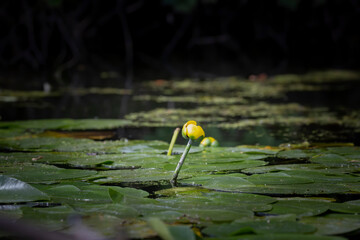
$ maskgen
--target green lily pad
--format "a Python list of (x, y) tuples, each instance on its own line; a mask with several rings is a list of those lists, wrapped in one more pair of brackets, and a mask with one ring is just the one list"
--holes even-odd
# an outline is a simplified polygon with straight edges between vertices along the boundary
[(303, 223), (312, 225), (316, 227), (317, 229), (316, 234), (323, 235), (337, 235), (346, 233), (354, 231), (360, 229), (360, 221), (358, 216), (354, 217), (350, 215), (350, 216), (343, 214), (329, 214), (329, 215), (322, 217), (310, 217), (302, 218), (301, 221)]
[(346, 240), (346, 238), (335, 236), (323, 236), (319, 235), (301, 234), (282, 234), (284, 233), (278, 234), (274, 233), (276, 234), (268, 233), (270, 234), (245, 235), (230, 237), (222, 237), (206, 238), (203, 239), (207, 240), (239, 240), (239, 236), (241, 240), (290, 240), (288, 239), (295, 240)]
[(48, 200), (49, 198), (45, 193), (39, 190), (24, 182), (14, 178), (2, 175), (0, 175), (0, 202), (3, 203), (7, 203), (28, 202), (33, 201)]
[[(253, 196), (238, 194), (231, 195), (231, 193), (226, 194), (222, 194), (208, 193), (210, 194), (198, 195), (194, 196), (188, 195), (183, 196), (179, 195), (175, 197), (169, 198), (158, 198), (157, 200), (162, 206), (166, 206), (170, 208), (175, 209), (180, 212), (183, 212), (185, 209), (193, 211), (202, 210), (216, 210), (220, 209), (238, 212), (242, 212), (244, 210), (248, 210), (260, 212), (271, 210), (272, 206), (268, 203), (276, 200), (269, 198), (262, 198), (258, 196)], [(250, 199), (255, 200), (259, 200), (259, 202), (250, 202)]]
[(289, 171), (285, 171), (281, 172), (284, 173), (290, 176), (295, 177), (300, 177), (308, 179), (311, 179), (312, 181), (320, 183), (321, 182), (325, 182), (323, 183), (330, 182), (338, 183), (351, 182), (356, 182), (360, 181), (360, 179), (356, 177), (347, 174), (335, 173), (325, 173), (321, 170), (317, 171), (307, 171), (295, 170), (291, 170)]
[(308, 178), (303, 177), (299, 176), (300, 177), (292, 176), (284, 172), (280, 172), (278, 173), (277, 173), (256, 174), (246, 178), (249, 181), (255, 184), (265, 184), (263, 185), (272, 184), (276, 184), (274, 185), (281, 184), (299, 184), (310, 183), (314, 182), (314, 181)]
[[(109, 193), (110, 189), (115, 192), (115, 194), (121, 195), (121, 201), (122, 202), (118, 201), (114, 203), (121, 203), (125, 202), (127, 198), (143, 198), (149, 195), (146, 191), (130, 188), (113, 187), (93, 185), (89, 184), (77, 184), (77, 186), (73, 185), (60, 185), (54, 186), (46, 187), (42, 190), (50, 196), (53, 201), (58, 202), (63, 202), (71, 204), (80, 202), (96, 204), (94, 203), (110, 203), (114, 202), (111, 195)], [(116, 198), (119, 199), (119, 197)]]
[(257, 185), (251, 182), (245, 178), (231, 174), (226, 175), (207, 175), (199, 177), (194, 177), (183, 180), (179, 182), (195, 185), (200, 185), (206, 188), (225, 191), (229, 191), (249, 193), (268, 194), (285, 194), (289, 195), (294, 194), (321, 194), (338, 193), (345, 192), (349, 191), (349, 188), (344, 188), (344, 186), (340, 184), (317, 183), (293, 184), (267, 184)]
[(59, 206), (44, 208), (38, 208), (22, 207), (23, 217), (22, 219), (26, 220), (31, 221), (41, 226), (50, 231), (62, 230), (66, 227), (69, 227), (70, 223), (67, 221), (70, 216), (76, 213), (70, 206), (65, 205), (63, 206)]
[(274, 155), (280, 150), (276, 148), (273, 148), (259, 147), (253, 146), (249, 146), (244, 145), (240, 146), (237, 146), (234, 150), (234, 148), (230, 150), (235, 151), (235, 150), (237, 151), (249, 154), (263, 154)]
[(342, 168), (332, 168), (324, 167), (323, 165), (319, 164), (281, 164), (277, 165), (271, 165), (258, 167), (243, 169), (242, 172), (251, 174), (264, 173), (273, 172), (286, 171), (290, 171), (294, 170), (303, 172), (308, 171), (318, 171), (322, 173), (348, 173), (354, 171), (356, 171), (356, 169)]
[[(26, 137), (28, 138), (14, 139), (0, 139), (0, 148), (11, 150), (21, 151), (54, 152), (85, 152), (92, 153), (96, 152), (117, 153), (138, 153), (142, 152), (159, 154), (165, 152), (168, 147), (168, 143), (160, 141), (144, 141), (140, 140), (128, 141), (119, 140), (115, 141), (96, 141), (89, 139), (60, 138), (46, 137)], [(194, 147), (193, 152), (201, 150)]]
[(17, 178), (23, 181), (30, 183), (39, 183), (49, 181), (54, 181), (59, 180), (70, 179), (81, 178), (93, 175), (97, 173), (96, 171), (87, 170), (65, 169), (43, 164), (23, 164), (19, 166), (0, 167), (0, 171), (5, 175)]
[(332, 203), (328, 206), (331, 208), (329, 209), (336, 212), (349, 213), (360, 213), (360, 200), (352, 200), (354, 201), (350, 201), (342, 203)]
[(148, 224), (155, 230), (162, 239), (167, 240), (184, 240), (182, 239), (196, 240), (195, 235), (189, 226), (182, 225), (174, 226), (168, 226), (158, 218), (153, 218), (153, 217), (147, 219)]
[(134, 218), (139, 216), (138, 212), (135, 208), (128, 205), (111, 203), (107, 203), (95, 204), (91, 203), (83, 204), (76, 204), (76, 203), (72, 205), (74, 209), (78, 212), (82, 214), (94, 214), (92, 213), (103, 214), (112, 215), (121, 218)]
[(323, 213), (329, 209), (329, 204), (325, 202), (321, 201), (307, 200), (298, 199), (295, 199), (291, 200), (282, 200), (277, 202), (273, 204), (273, 209), (268, 213), (273, 214), (290, 214), (288, 213), (296, 214), (298, 217), (311, 216), (319, 215)]
[(358, 171), (360, 168), (360, 161), (352, 161), (352, 160), (340, 155), (334, 154), (330, 154), (326, 153), (328, 154), (323, 154), (315, 156), (310, 159), (311, 162), (317, 163), (330, 167), (350, 168), (354, 168)]
[(287, 150), (278, 152), (276, 156), (279, 158), (290, 159), (304, 159), (308, 158), (308, 154), (302, 150), (296, 149), (292, 150)]
[(330, 147), (326, 149), (331, 153), (341, 155), (349, 157), (356, 156), (360, 156), (360, 147)]
[(250, 231), (256, 234), (275, 233), (302, 233), (302, 234), (315, 232), (316, 228), (310, 225), (303, 224), (295, 221), (287, 221), (271, 220), (266, 221), (261, 221), (243, 222), (239, 223), (235, 222), (230, 224), (212, 225), (208, 227), (203, 230), (204, 233), (210, 236), (219, 236), (217, 237), (226, 236), (234, 236), (244, 234), (244, 230)]

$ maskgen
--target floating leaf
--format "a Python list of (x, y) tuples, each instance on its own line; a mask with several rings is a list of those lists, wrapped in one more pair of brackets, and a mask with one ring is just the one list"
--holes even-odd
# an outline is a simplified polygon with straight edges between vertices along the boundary
[(168, 226), (158, 218), (148, 218), (147, 221), (152, 228), (157, 232), (162, 239), (167, 240), (182, 240), (184, 239), (195, 240), (195, 236), (194, 234), (188, 226), (179, 226), (181, 225), (175, 226)]
[(290, 240), (288, 239), (295, 240), (346, 240), (346, 238), (334, 236), (323, 236), (319, 235), (301, 234), (283, 234), (285, 233), (277, 234), (270, 233), (266, 234), (248, 235), (235, 236), (233, 237), (221, 237), (209, 238), (205, 238), (203, 239), (210, 240), (239, 240), (239, 236), (241, 240)]
[(279, 158), (292, 159), (304, 159), (308, 158), (308, 154), (302, 150), (294, 149), (296, 150), (287, 150), (278, 152), (276, 156)]
[(229, 191), (249, 193), (270, 194), (288, 194), (286, 195), (295, 194), (323, 194), (336, 193), (347, 192), (349, 189), (341, 185), (333, 184), (319, 183), (293, 184), (267, 184), (257, 185), (251, 182), (245, 178), (231, 174), (226, 175), (208, 175), (199, 177), (195, 177), (180, 181), (181, 183), (185, 183), (195, 185), (200, 185), (206, 188), (220, 190), (225, 191)]
[(336, 235), (351, 232), (360, 228), (360, 223), (358, 215), (354, 217), (350, 215), (340, 214), (329, 214), (329, 215), (322, 217), (310, 217), (301, 219), (302, 224), (303, 223), (308, 224), (315, 226), (317, 229), (316, 234), (323, 235)]
[(128, 205), (113, 203), (103, 203), (99, 204), (89, 203), (83, 204), (75, 203), (72, 205), (77, 212), (84, 214), (94, 214), (92, 213), (111, 215), (121, 218), (134, 218), (139, 216), (139, 215), (138, 211), (134, 208)]
[(35, 188), (28, 184), (17, 179), (2, 175), (0, 175), (0, 202), (3, 203), (9, 203), (26, 202), (33, 201), (48, 200), (49, 198), (45, 193)]
[(70, 206), (66, 205), (62, 206), (58, 206), (45, 208), (38, 208), (22, 207), (23, 215), (23, 219), (34, 222), (44, 227), (48, 230), (52, 231), (61, 230), (70, 225), (69, 221), (67, 221), (70, 216), (76, 213)]
[(88, 176), (96, 174), (96, 171), (85, 170), (65, 169), (43, 164), (22, 164), (21, 166), (17, 166), (1, 167), (0, 168), (4, 175), (12, 176), (24, 181), (34, 183), (67, 179), (82, 178)]
[(234, 222), (230, 224), (212, 225), (204, 229), (203, 232), (211, 236), (219, 236), (217, 237), (226, 236), (232, 236), (244, 234), (244, 230), (247, 229), (252, 232), (257, 234), (274, 233), (311, 233), (316, 231), (316, 228), (310, 225), (303, 224), (295, 221), (289, 221), (269, 220), (267, 221), (262, 221), (242, 222), (240, 223)]
[(282, 200), (277, 202), (273, 204), (273, 209), (268, 213), (273, 214), (288, 214), (290, 213), (295, 214), (300, 217), (307, 216), (312, 216), (319, 215), (323, 213), (329, 209), (329, 205), (326, 203), (322, 201), (306, 200), (298, 199), (294, 199), (292, 200)]
[(331, 210), (336, 212), (349, 213), (360, 213), (360, 200), (356, 200), (354, 201), (350, 201), (342, 203), (332, 203), (329, 205), (330, 209)]
[(271, 184), (269, 185), (276, 184), (297, 184), (310, 183), (314, 182), (313, 180), (308, 178), (302, 177), (296, 177), (289, 175), (285, 172), (281, 172), (279, 173), (275, 173), (257, 174), (246, 178), (246, 180), (247, 180), (255, 184), (265, 184), (263, 185)]

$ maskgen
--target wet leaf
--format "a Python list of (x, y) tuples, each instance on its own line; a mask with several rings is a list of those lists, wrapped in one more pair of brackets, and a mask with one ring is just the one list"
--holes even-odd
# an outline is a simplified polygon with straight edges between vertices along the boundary
[(287, 150), (278, 152), (276, 156), (279, 158), (292, 159), (304, 159), (308, 158), (308, 154), (302, 150), (294, 149), (296, 150)]
[(53, 181), (67, 179), (81, 178), (94, 175), (98, 172), (95, 171), (87, 170), (65, 169), (43, 164), (23, 164), (19, 166), (15, 166), (1, 167), (0, 165), (0, 171), (2, 171), (4, 175), (11, 176), (30, 183), (37, 183), (49, 181)]
[[(335, 236), (323, 236), (319, 235), (299, 234), (282, 234), (284, 233), (279, 234), (275, 234), (269, 233), (271, 234), (248, 235), (241, 235), (241, 240), (290, 240), (288, 239), (295, 240), (346, 240), (346, 238)], [(204, 238), (207, 240), (239, 240), (239, 236), (235, 236), (233, 237), (222, 237), (208, 238)]]
[(288, 213), (296, 214), (298, 217), (311, 216), (319, 215), (323, 213), (329, 209), (329, 205), (325, 202), (321, 201), (308, 200), (298, 199), (295, 199), (291, 200), (282, 200), (277, 202), (273, 204), (273, 209), (268, 213), (275, 214), (290, 214)]
[(350, 190), (339, 184), (314, 183), (296, 184), (277, 184), (279, 185), (271, 184), (267, 184), (257, 185), (253, 183), (245, 178), (241, 176), (237, 176), (233, 174), (229, 174), (227, 175), (210, 175), (198, 177), (195, 177), (180, 181), (180, 182), (194, 185), (200, 185), (206, 188), (219, 190), (226, 191), (231, 191), (248, 193), (271, 194), (285, 194), (289, 195), (294, 194), (322, 194), (337, 193), (346, 192)]
[(148, 222), (151, 227), (157, 232), (162, 239), (167, 240), (182, 240), (184, 239), (195, 240), (195, 236), (189, 226), (179, 226), (181, 225), (175, 226), (168, 226), (158, 218), (148, 218), (147, 222)]
[(2, 175), (0, 175), (0, 203), (9, 203), (26, 202), (33, 201), (48, 200), (49, 198), (45, 193), (39, 190), (24, 182), (14, 178)]
[(245, 179), (255, 184), (261, 184), (265, 185), (270, 184), (270, 185), (275, 184), (275, 185), (280, 184), (299, 184), (310, 183), (314, 182), (313, 180), (302, 176), (296, 177), (289, 175), (285, 172), (281, 172), (277, 173), (256, 174), (255, 174)]
[(61, 230), (65, 228), (70, 226), (70, 223), (67, 221), (70, 215), (77, 213), (69, 206), (65, 205), (63, 206), (59, 206), (44, 208), (38, 208), (22, 207), (23, 215), (23, 219), (33, 222), (42, 226), (51, 231)]
[(300, 219), (302, 223), (309, 224), (315, 226), (317, 229), (316, 234), (325, 235), (336, 235), (351, 232), (360, 228), (360, 221), (358, 216), (354, 217), (350, 215), (350, 216), (343, 214), (329, 214), (329, 215), (322, 217), (312, 217)]
[[(240, 223), (234, 222), (230, 224), (212, 225), (204, 229), (203, 232), (211, 236), (219, 236), (217, 237), (226, 236), (233, 236), (240, 235), (252, 232), (257, 234), (274, 233), (311, 233), (316, 231), (316, 228), (310, 225), (299, 223), (295, 221), (287, 221), (271, 220), (266, 221), (262, 221), (242, 222)], [(245, 229), (250, 232), (244, 231)]]

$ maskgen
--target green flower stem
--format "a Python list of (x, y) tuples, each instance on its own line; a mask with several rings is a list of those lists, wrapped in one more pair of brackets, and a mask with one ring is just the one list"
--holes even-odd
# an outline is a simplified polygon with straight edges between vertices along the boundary
[(174, 131), (170, 144), (167, 154), (167, 156), (171, 156), (172, 155), (172, 151), (177, 138), (180, 131), (180, 128), (176, 128)]
[(170, 182), (173, 184), (176, 184), (178, 175), (182, 166), (189, 151), (191, 147), (192, 141), (190, 138), (185, 149), (176, 168), (173, 176)]

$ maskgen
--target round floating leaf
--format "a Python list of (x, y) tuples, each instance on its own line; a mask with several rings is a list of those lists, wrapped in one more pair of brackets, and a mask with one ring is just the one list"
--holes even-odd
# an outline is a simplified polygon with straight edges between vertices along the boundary
[(257, 185), (251, 182), (243, 177), (239, 177), (235, 175), (231, 174), (232, 175), (208, 175), (199, 177), (195, 177), (180, 181), (181, 183), (185, 183), (195, 185), (200, 185), (206, 188), (225, 191), (229, 191), (249, 193), (270, 194), (323, 194), (336, 193), (347, 192), (349, 189), (339, 184), (314, 183), (296, 184), (269, 184)]
[(319, 183), (322, 182), (326, 183), (327, 182), (341, 183), (348, 182), (358, 182), (360, 179), (356, 177), (347, 174), (335, 173), (325, 173), (320, 170), (318, 171), (307, 171), (295, 170), (291, 170), (289, 171), (283, 171), (283, 173), (293, 177), (302, 177)]
[(1, 171), (6, 175), (14, 177), (27, 182), (35, 183), (39, 183), (49, 181), (61, 180), (66, 179), (82, 178), (84, 177), (93, 175), (97, 173), (96, 171), (85, 170), (67, 169), (59, 168), (54, 166), (42, 164), (23, 164), (19, 166), (13, 166), (0, 168)]
[(249, 219), (253, 218), (254, 214), (251, 210), (238, 210), (234, 211), (234, 210), (212, 209), (181, 209), (183, 210), (179, 212), (185, 213), (186, 217), (197, 220), (208, 221), (216, 222), (231, 221), (242, 218)]
[(34, 222), (42, 226), (51, 231), (61, 230), (65, 228), (65, 227), (69, 227), (70, 224), (68, 220), (70, 216), (77, 213), (69, 206), (65, 205), (64, 206), (60, 206), (44, 208), (38, 208), (22, 207), (23, 215), (23, 219)]
[(317, 163), (330, 167), (350, 168), (356, 169), (357, 172), (360, 168), (360, 161), (353, 161), (346, 158), (346, 157), (335, 154), (320, 154), (322, 155), (317, 155), (311, 158), (310, 161), (316, 163)]
[(243, 169), (242, 172), (251, 174), (262, 173), (275, 172), (292, 170), (307, 171), (318, 171), (324, 173), (345, 173), (352, 172), (352, 169), (336, 168), (332, 168), (324, 167), (323, 165), (319, 164), (281, 164), (277, 165), (273, 165), (258, 167)]
[(113, 202), (118, 203), (122, 203), (126, 202), (128, 198), (134, 199), (135, 198), (139, 198), (141, 199), (150, 195), (145, 191), (137, 189), (129, 188), (114, 187), (102, 186), (92, 184), (76, 184), (79, 186), (71, 185), (60, 185), (53, 187), (48, 187), (42, 191), (46, 192), (54, 201), (70, 203), (84, 202), (91, 203), (109, 203)]
[(273, 209), (267, 213), (274, 214), (288, 214), (290, 213), (295, 214), (300, 217), (307, 216), (313, 216), (318, 215), (323, 213), (329, 209), (328, 203), (321, 201), (305, 200), (299, 199), (296, 199), (292, 200), (282, 200), (277, 202), (273, 204)]
[(329, 205), (330, 209), (331, 210), (336, 212), (349, 213), (360, 213), (360, 200), (355, 200), (357, 201), (352, 201), (341, 203), (332, 203)]
[(108, 188), (100, 186), (93, 185), (95, 186), (89, 186), (79, 187), (72, 185), (61, 185), (53, 187), (43, 190), (51, 197), (53, 201), (69, 203), (84, 202), (110, 203), (112, 201), (108, 193)]
[(236, 151), (245, 153), (250, 154), (262, 154), (275, 155), (280, 149), (268, 147), (264, 147), (248, 146), (237, 146), (236, 148), (232, 148), (231, 151)]
[(308, 154), (305, 151), (297, 149), (293, 149), (295, 150), (287, 150), (278, 152), (276, 156), (279, 158), (290, 159), (304, 159), (308, 158)]
[(352, 156), (359, 156), (360, 154), (360, 147), (331, 147), (327, 148), (327, 150), (332, 153), (340, 155), (349, 156), (350, 154), (350, 158)]
[(358, 216), (354, 217), (352, 215), (336, 214), (329, 214), (329, 215), (322, 217), (310, 217), (302, 218), (301, 221), (303, 223), (315, 226), (317, 229), (316, 234), (323, 235), (337, 235), (346, 233), (354, 231), (360, 229), (360, 223), (359, 218)]
[(281, 172), (279, 173), (275, 173), (257, 174), (246, 178), (246, 180), (247, 180), (255, 184), (261, 184), (265, 185), (270, 184), (270, 185), (285, 184), (295, 184), (312, 183), (313, 181), (311, 179), (299, 176), (293, 176), (286, 174), (288, 173)]
[(83, 214), (87, 214), (94, 213), (112, 215), (121, 218), (134, 218), (138, 216), (140, 216), (139, 215), (138, 211), (134, 208), (128, 205), (112, 203), (103, 203), (99, 204), (87, 203), (76, 203), (72, 205), (77, 212), (79, 212)]
[(180, 181), (181, 183), (185, 183), (195, 185), (201, 185), (206, 188), (220, 190), (226, 190), (230, 191), (232, 190), (236, 190), (242, 187), (254, 187), (256, 186), (252, 183), (248, 181), (243, 177), (241, 177), (245, 175), (232, 174), (230, 175), (209, 175), (191, 178)]
[(157, 218), (152, 217), (147, 219), (148, 224), (155, 230), (162, 239), (167, 240), (181, 240), (185, 239), (194, 240), (196, 239), (194, 234), (189, 226), (183, 226), (179, 225), (175, 226), (167, 226), (164, 222)]
[(28, 184), (17, 179), (6, 176), (0, 175), (0, 203), (9, 203), (26, 202), (33, 201), (48, 200), (49, 198), (45, 193), (35, 188)]
[(239, 223), (235, 222), (230, 224), (212, 225), (204, 229), (203, 232), (211, 236), (232, 236), (239, 235), (244, 233), (244, 229), (248, 229), (257, 234), (274, 233), (302, 233), (302, 234), (315, 232), (316, 228), (310, 225), (303, 224), (295, 221), (289, 221), (281, 220), (283, 221), (275, 220), (270, 220), (266, 221), (261, 221), (243, 222)]
[(347, 240), (346, 238), (335, 236), (323, 236), (319, 235), (301, 234), (287, 234), (281, 233), (277, 234), (275, 233), (269, 233), (267, 234), (245, 235), (229, 237), (224, 237), (206, 238), (203, 239), (207, 240), (240, 240), (238, 239), (245, 240), (290, 240), (288, 239), (295, 240)]

